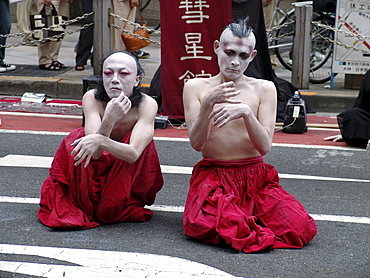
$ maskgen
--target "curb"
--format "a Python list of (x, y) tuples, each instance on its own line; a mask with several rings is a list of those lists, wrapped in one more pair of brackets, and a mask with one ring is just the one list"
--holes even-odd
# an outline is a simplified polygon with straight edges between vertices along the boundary
[[(0, 94), (5, 95), (10, 95), (21, 96), (26, 92), (43, 93), (52, 98), (65, 99), (81, 99), (83, 94), (83, 84), (82, 79), (78, 81), (72, 79), (60, 77), (56, 78), (46, 77), (25, 77), (3, 76), (0, 79)], [(302, 97), (310, 108), (317, 112), (339, 113), (352, 107), (354, 103), (358, 93), (333, 93), (327, 92), (323, 93), (313, 92), (301, 92)], [(144, 83), (141, 87), (142, 92), (148, 94), (149, 90), (150, 84)]]
[[(82, 79), (78, 81), (57, 77), (58, 78), (46, 77), (24, 77), (4, 76), (0, 76), (0, 95), (7, 95), (22, 96), (26, 92), (42, 93), (47, 95), (48, 97), (62, 99), (76, 99), (81, 100), (83, 93), (83, 84)], [(142, 84), (141, 89), (142, 92), (148, 94), (149, 90), (150, 84)]]
[(307, 92), (301, 92), (301, 97), (305, 100), (307, 105), (315, 111), (317, 112), (334, 113), (339, 113), (352, 107), (353, 107), (355, 101), (359, 93), (354, 94), (344, 93), (346, 94), (334, 93), (329, 93)]

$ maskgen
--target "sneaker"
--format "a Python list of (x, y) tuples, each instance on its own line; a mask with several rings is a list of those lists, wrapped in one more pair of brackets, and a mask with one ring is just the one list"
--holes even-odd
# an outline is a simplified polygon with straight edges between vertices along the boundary
[(142, 59), (150, 57), (150, 54), (141, 50), (137, 50), (131, 53), (135, 56), (137, 57), (135, 58)]
[(15, 70), (16, 68), (16, 66), (15, 65), (11, 65), (4, 63), (0, 66), (0, 72), (9, 71)]

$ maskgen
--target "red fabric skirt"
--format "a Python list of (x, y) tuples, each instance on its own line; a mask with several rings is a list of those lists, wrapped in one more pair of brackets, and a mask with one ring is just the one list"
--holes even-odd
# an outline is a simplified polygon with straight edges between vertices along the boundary
[(262, 156), (250, 159), (229, 161), (206, 159), (201, 160), (194, 168), (183, 217), (183, 225), (185, 235), (208, 242), (216, 244), (225, 241), (236, 249), (247, 253), (278, 248), (301, 248), (313, 239), (317, 231), (315, 222), (298, 201), (278, 184), (279, 180), (278, 174), (272, 165), (265, 164)]
[[(85, 169), (82, 162), (79, 166), (74, 166), (74, 159), (70, 154), (74, 148), (70, 144), (84, 135), (84, 128), (79, 128), (68, 135), (61, 143), (56, 153), (49, 172), (49, 177), (44, 181), (41, 190), (40, 208), (38, 214), (40, 221), (48, 227), (62, 229), (84, 229), (96, 227), (103, 223), (112, 223), (126, 221), (146, 221), (152, 217), (152, 211), (143, 207), (154, 203), (156, 193), (163, 187), (163, 179), (157, 152), (153, 141), (149, 144), (140, 157), (134, 164), (130, 164), (113, 156), (109, 152), (104, 152), (99, 159), (92, 159)], [(129, 143), (130, 133), (121, 142)]]

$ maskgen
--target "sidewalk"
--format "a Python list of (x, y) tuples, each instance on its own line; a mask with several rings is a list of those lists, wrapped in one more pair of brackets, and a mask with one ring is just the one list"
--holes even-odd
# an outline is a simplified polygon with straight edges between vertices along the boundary
[[(38, 63), (37, 48), (32, 46), (25, 46), (11, 47), (6, 49), (6, 62), (17, 65), (17, 69), (14, 71), (0, 74), (0, 95), (6, 95), (21, 96), (26, 92), (43, 93), (52, 98), (80, 100), (83, 92), (82, 79), (93, 75), (93, 69), (89, 63), (82, 72), (74, 70), (75, 62), (75, 55), (74, 48), (77, 41), (79, 33), (74, 33), (71, 35), (67, 35), (63, 41), (59, 57), (59, 60), (67, 66), (67, 69), (59, 71), (47, 71), (38, 69)], [(329, 83), (321, 84), (310, 84), (309, 89), (301, 90), (302, 95), (311, 108), (318, 112), (323, 112), (338, 113), (352, 106), (358, 94), (358, 90), (350, 90), (344, 88), (344, 74), (338, 74), (334, 80), (334, 89), (328, 89)], [(145, 77), (143, 81), (143, 91), (147, 92), (152, 78), (160, 64), (161, 59), (160, 52), (160, 46), (152, 44), (143, 50), (149, 52), (151, 56), (146, 59), (141, 59), (140, 61), (145, 71)], [(277, 76), (286, 80), (291, 81), (291, 72), (285, 69), (281, 66), (276, 69)], [(16, 37), (7, 39), (7, 43), (13, 43), (20, 42), (20, 38)], [(16, 26), (13, 22), (11, 33), (19, 32)], [(159, 41), (159, 35), (152, 35), (151, 38), (156, 41)], [(67, 26), (68, 30), (76, 28), (75, 26)]]
[[(23, 95), (23, 92), (46, 93), (49, 97), (67, 99), (81, 99), (83, 91), (82, 80), (86, 77), (93, 75), (93, 69), (89, 62), (84, 71), (77, 71), (74, 69), (75, 63), (75, 54), (74, 49), (78, 40), (79, 32), (70, 35), (66, 35), (63, 41), (59, 56), (59, 60), (67, 66), (67, 70), (55, 71), (39, 70), (38, 65), (38, 60), (37, 47), (33, 46), (20, 46), (7, 48), (5, 61), (10, 64), (15, 64), (18, 68), (14, 71), (0, 74), (0, 95)], [(146, 59), (141, 59), (140, 61), (145, 71), (145, 77), (142, 83), (146, 86), (149, 84), (160, 63), (160, 46), (153, 44), (143, 49), (151, 54), (150, 58)], [(20, 37), (14, 37), (6, 39), (8, 44), (20, 42)], [(15, 23), (13, 23), (11, 33), (15, 33), (19, 32)], [(67, 26), (67, 31), (75, 29), (77, 25)], [(159, 35), (152, 35), (152, 40), (159, 41)]]

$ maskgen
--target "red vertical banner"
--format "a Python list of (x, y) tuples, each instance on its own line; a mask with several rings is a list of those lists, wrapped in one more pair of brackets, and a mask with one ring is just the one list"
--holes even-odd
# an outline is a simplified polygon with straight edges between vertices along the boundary
[(161, 81), (162, 105), (163, 113), (171, 118), (184, 119), (184, 112), (182, 98), (182, 94), (184, 83), (191, 78), (200, 77), (209, 77), (217, 74), (219, 70), (216, 56), (213, 49), (213, 42), (218, 39), (224, 27), (232, 21), (232, 7), (231, 0), (160, 0), (161, 40)]

